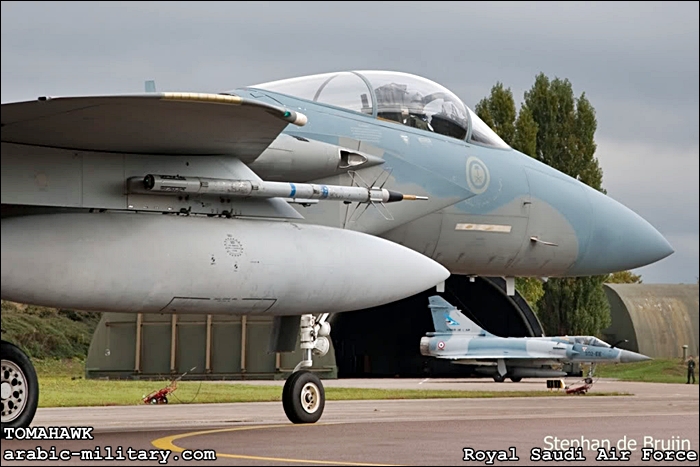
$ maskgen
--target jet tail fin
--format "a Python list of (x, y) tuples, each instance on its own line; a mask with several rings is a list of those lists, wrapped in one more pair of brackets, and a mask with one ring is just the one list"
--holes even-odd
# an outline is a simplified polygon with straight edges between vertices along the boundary
[(466, 317), (460, 310), (452, 305), (439, 295), (429, 297), (429, 303), (436, 332), (441, 333), (459, 333), (477, 335), (491, 335)]

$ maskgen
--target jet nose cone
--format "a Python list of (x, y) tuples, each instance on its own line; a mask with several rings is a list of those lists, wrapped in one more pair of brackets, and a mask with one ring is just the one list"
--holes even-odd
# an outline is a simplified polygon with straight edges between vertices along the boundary
[(658, 261), (672, 254), (674, 250), (667, 240), (647, 221), (630, 209), (604, 194), (587, 187), (587, 193), (593, 214), (589, 240), (586, 251), (570, 272), (574, 275), (587, 275), (604, 274), (641, 267)]
[(626, 350), (621, 349), (620, 360), (621, 363), (630, 363), (646, 361), (653, 360), (649, 357), (641, 354)]

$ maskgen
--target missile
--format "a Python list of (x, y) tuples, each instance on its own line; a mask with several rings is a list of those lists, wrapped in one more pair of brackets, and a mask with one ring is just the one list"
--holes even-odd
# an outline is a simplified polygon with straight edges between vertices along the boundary
[[(176, 175), (166, 175), (148, 174), (143, 178), (142, 185), (144, 192), (150, 193), (173, 194), (205, 194), (244, 197), (279, 198), (314, 200), (333, 200), (347, 202), (370, 203), (389, 203), (407, 200), (429, 200), (426, 196), (409, 195), (377, 187), (365, 188), (366, 187), (266, 181), (236, 180), (196, 177), (187, 177)], [(130, 179), (130, 192), (142, 192), (136, 180)]]
[(309, 224), (257, 219), (233, 219), (167, 215), (151, 213), (106, 212), (102, 213), (62, 213), (3, 218), (1, 226), (1, 298), (22, 303), (80, 310), (156, 313), (210, 313), (286, 315), (349, 311), (380, 306), (424, 291), (447, 279), (449, 271), (427, 256), (388, 240), (355, 231)]

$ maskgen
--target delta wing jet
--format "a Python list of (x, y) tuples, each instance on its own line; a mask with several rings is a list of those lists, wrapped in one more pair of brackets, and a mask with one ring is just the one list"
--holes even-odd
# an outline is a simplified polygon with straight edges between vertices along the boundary
[[(2, 104), (2, 262), (1, 297), (5, 300), (67, 309), (143, 313), (263, 314), (276, 317), (270, 352), (290, 352), (299, 338), (303, 357), (283, 389), (283, 406), (291, 422), (310, 423), (319, 420), (325, 403), (322, 381), (308, 369), (314, 356), (329, 351), (329, 313), (374, 308), (441, 285), (450, 274), (505, 276), (509, 295), (514, 293), (515, 276), (579, 276), (607, 273), (644, 266), (668, 256), (673, 250), (661, 234), (640, 216), (603, 194), (509, 147), (452, 92), (429, 79), (404, 73), (380, 71), (352, 71), (292, 78), (214, 94), (191, 92), (156, 92), (152, 82), (143, 94), (72, 97), (40, 97), (36, 100)], [(2, 342), (2, 426), (26, 426), (32, 421), (39, 394), (34, 368), (18, 347)]]
[(440, 296), (436, 295), (429, 298), (429, 306), (436, 332), (429, 332), (420, 340), (420, 351), (422, 355), (451, 360), (455, 364), (474, 365), (477, 373), (490, 376), (497, 382), (503, 382), (506, 377), (517, 383), (524, 377), (544, 378), (566, 376), (565, 372), (553, 369), (552, 365), (563, 363), (596, 363), (605, 362), (628, 363), (650, 360), (649, 357), (627, 350), (616, 348), (593, 336), (513, 337), (498, 337), (483, 329), (466, 317), (463, 313)]

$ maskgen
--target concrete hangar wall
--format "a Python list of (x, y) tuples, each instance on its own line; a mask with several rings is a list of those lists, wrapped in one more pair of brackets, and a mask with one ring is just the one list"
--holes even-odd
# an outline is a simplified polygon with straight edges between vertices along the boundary
[[(86, 364), (86, 377), (91, 378), (103, 377), (116, 378), (147, 378), (176, 375), (188, 372), (186, 379), (209, 377), (216, 379), (271, 379), (291, 372), (298, 362), (301, 354), (297, 345), (297, 351), (292, 353), (270, 353), (268, 348), (273, 322), (272, 317), (198, 314), (162, 314), (104, 313), (92, 339)], [(326, 356), (314, 360), (314, 369), (324, 378), (336, 378), (335, 356), (332, 347)]]
[[(296, 352), (276, 354), (268, 351), (273, 318), (264, 316), (253, 316), (181, 314), (172, 315), (105, 313), (93, 336), (86, 364), (86, 377), (135, 378), (149, 378), (181, 374), (196, 367), (189, 375), (193, 378), (232, 379), (266, 379), (285, 378), (301, 359), (298, 340)], [(423, 377), (464, 374), (465, 368), (420, 355), (419, 342), (425, 332), (434, 330), (427, 297), (435, 294), (435, 288), (414, 296), (377, 308), (330, 315), (332, 347), (325, 357), (314, 359), (314, 369), (323, 378), (381, 376)], [(445, 292), (440, 294), (477, 323), (497, 334), (513, 336), (543, 336), (541, 325), (521, 295), (509, 298), (505, 292), (505, 280), (498, 278), (475, 278), (471, 280), (463, 276), (453, 276), (446, 281)]]
[(605, 284), (605, 292), (610, 304), (612, 322), (611, 326), (602, 332), (608, 342), (612, 343), (624, 340), (629, 341), (618, 346), (647, 355), (653, 358), (670, 358), (683, 357), (685, 353), (696, 356), (700, 354), (699, 321), (699, 284)]

